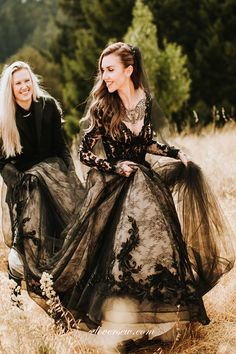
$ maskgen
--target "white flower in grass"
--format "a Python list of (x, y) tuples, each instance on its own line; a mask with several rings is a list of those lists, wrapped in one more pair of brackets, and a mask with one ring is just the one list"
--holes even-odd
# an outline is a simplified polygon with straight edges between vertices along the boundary
[(49, 273), (44, 272), (40, 280), (40, 284), (41, 284), (40, 288), (42, 289), (42, 295), (46, 296), (47, 300), (46, 303), (49, 307), (47, 311), (55, 320), (56, 327), (58, 332), (63, 333), (71, 328), (72, 324), (74, 329), (77, 325), (76, 322), (72, 315), (69, 311), (65, 309), (61, 303), (59, 296), (58, 297), (53, 287), (53, 279), (52, 275), (48, 274)]

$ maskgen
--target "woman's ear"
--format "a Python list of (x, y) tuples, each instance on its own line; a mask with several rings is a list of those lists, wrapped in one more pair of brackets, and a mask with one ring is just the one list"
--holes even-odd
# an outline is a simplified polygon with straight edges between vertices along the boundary
[(133, 71), (133, 67), (134, 66), (130, 65), (126, 68), (126, 72), (127, 76), (131, 77), (130, 76), (132, 75)]

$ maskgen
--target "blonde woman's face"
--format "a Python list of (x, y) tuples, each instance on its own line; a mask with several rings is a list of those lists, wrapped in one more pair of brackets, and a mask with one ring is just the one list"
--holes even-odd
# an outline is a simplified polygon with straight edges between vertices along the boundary
[(16, 71), (12, 74), (12, 87), (14, 96), (17, 103), (24, 108), (29, 106), (32, 100), (33, 89), (32, 86), (32, 80), (28, 70), (24, 68)]
[(108, 90), (110, 93), (123, 90), (128, 85), (130, 81), (130, 77), (132, 73), (133, 68), (130, 66), (126, 68), (124, 66), (120, 60), (119, 56), (115, 54), (110, 54), (102, 58), (101, 66), (102, 78), (106, 85)]

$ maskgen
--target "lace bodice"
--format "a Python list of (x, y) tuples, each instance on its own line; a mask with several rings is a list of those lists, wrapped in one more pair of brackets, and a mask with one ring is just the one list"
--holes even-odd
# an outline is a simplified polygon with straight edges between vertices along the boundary
[[(96, 167), (100, 170), (110, 172), (115, 172), (116, 163), (121, 160), (128, 160), (143, 164), (145, 160), (146, 153), (148, 153), (176, 158), (179, 150), (166, 144), (162, 144), (153, 140), (153, 130), (151, 120), (151, 112), (152, 100), (150, 95), (146, 94), (146, 107), (144, 115), (143, 125), (138, 135), (136, 135), (126, 126), (125, 121), (121, 121), (120, 126), (120, 136), (117, 138), (112, 138), (106, 131), (103, 125), (102, 116), (98, 113), (95, 125), (91, 131), (85, 133), (80, 146), (80, 158), (83, 163), (91, 167)], [(100, 138), (102, 140), (107, 159), (102, 159), (93, 153), (93, 149)]]

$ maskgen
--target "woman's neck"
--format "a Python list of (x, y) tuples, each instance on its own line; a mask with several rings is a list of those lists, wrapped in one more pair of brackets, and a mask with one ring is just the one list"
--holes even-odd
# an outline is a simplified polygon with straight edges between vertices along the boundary
[(119, 97), (120, 97), (122, 101), (125, 108), (129, 110), (134, 108), (143, 96), (144, 92), (142, 88), (135, 89), (133, 83), (131, 82), (130, 84), (125, 86), (125, 88), (118, 90)]
[(22, 108), (27, 111), (29, 110), (32, 102), (32, 100), (26, 101), (20, 101), (20, 102), (16, 100), (16, 103)]

